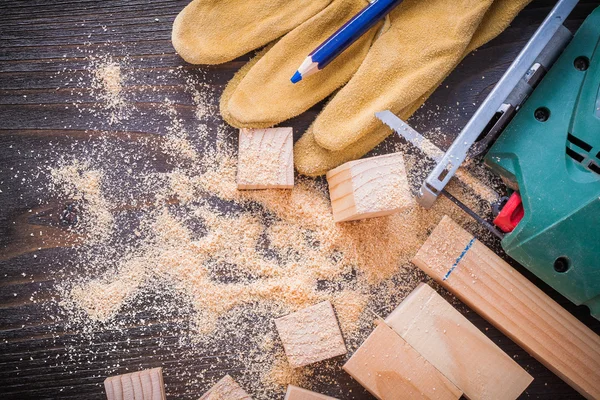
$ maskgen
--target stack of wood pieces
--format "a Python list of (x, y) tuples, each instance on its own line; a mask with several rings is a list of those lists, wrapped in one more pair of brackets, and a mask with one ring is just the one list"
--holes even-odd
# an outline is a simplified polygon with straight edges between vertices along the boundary
[(162, 368), (155, 368), (107, 378), (104, 382), (107, 398), (109, 400), (165, 400), (165, 393), (162, 372)]
[(207, 392), (198, 400), (252, 400), (252, 399), (231, 376), (227, 375), (219, 381)]
[(471, 400), (485, 399), (496, 400), (516, 399), (534, 379), (427, 284), (421, 284), (380, 324), (346, 364), (344, 369), (379, 399), (394, 399), (394, 393), (407, 393), (407, 398), (458, 399), (463, 394)]
[(413, 259), (413, 263), (446, 288), (576, 390), (583, 396), (590, 399), (600, 399), (600, 337), (557, 303), (492, 251), (448, 217), (444, 217)]
[(334, 357), (346, 354), (347, 350), (332, 306), (329, 301), (325, 301), (275, 320), (276, 327), (282, 342), (290, 367), (296, 368)]
[(334, 221), (340, 222), (384, 216), (402, 211), (414, 206), (414, 200), (410, 191), (402, 153), (393, 153), (385, 155), (348, 162), (328, 172), (326, 176), (328, 182)]
[(239, 136), (238, 167), (237, 178), (237, 188), (241, 190), (256, 189), (285, 189), (294, 188), (293, 143), (293, 128), (282, 128), (258, 129), (240, 129)]
[(372, 394), (378, 399), (389, 400), (397, 399), (400, 393), (408, 399), (459, 399), (462, 392), (387, 325), (380, 323), (366, 340), (342, 368), (347, 372)]

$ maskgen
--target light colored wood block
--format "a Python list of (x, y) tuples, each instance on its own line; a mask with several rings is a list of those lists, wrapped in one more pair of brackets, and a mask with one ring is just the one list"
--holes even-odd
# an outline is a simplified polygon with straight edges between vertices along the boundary
[(151, 369), (110, 377), (105, 380), (104, 384), (108, 400), (165, 400), (164, 384), (162, 374), (162, 368)]
[(240, 129), (239, 138), (238, 166), (237, 177), (237, 186), (239, 190), (256, 189), (285, 188), (293, 188), (294, 184), (293, 149), (293, 132), (292, 128), (281, 127), (283, 128), (257, 129)]
[(495, 326), (586, 398), (600, 398), (600, 337), (588, 328), (493, 252), (448, 217), (444, 217), (412, 261), (420, 268)]
[(401, 211), (410, 207), (415, 203), (409, 188), (403, 157), (400, 152), (386, 155), (357, 160), (346, 163), (328, 172), (326, 176), (328, 182), (334, 220), (338, 222), (384, 216)]
[(280, 337), (289, 363), (292, 369), (341, 355), (346, 354), (347, 350), (332, 306), (329, 301), (325, 301), (275, 320), (276, 327)]
[(460, 390), (386, 324), (380, 323), (342, 368), (378, 399), (385, 400), (396, 400), (401, 398), (412, 399), (435, 399), (440, 400), (460, 398), (462, 394)]
[(226, 375), (219, 381), (207, 392), (198, 400), (253, 400), (239, 385), (230, 375)]
[(421, 283), (384, 321), (437, 369), (460, 389), (468, 399), (475, 400), (487, 399), (492, 400), (503, 400), (516, 399), (534, 379), (467, 319), (428, 285)]
[(305, 389), (292, 385), (288, 385), (286, 393), (284, 400), (336, 400), (338, 399), (328, 396), (324, 395)]

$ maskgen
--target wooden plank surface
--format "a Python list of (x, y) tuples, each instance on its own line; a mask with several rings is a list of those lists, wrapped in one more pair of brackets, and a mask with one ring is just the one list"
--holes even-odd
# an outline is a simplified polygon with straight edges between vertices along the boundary
[(509, 400), (518, 398), (531, 382), (533, 378), (452, 306), (427, 284), (421, 284), (384, 320), (388, 325), (459, 388), (463, 391), (466, 397), (471, 400), (487, 399), (492, 400)]
[(293, 385), (289, 385), (287, 389), (286, 394), (284, 400), (337, 400), (335, 398), (301, 388)]
[(410, 189), (402, 153), (393, 153), (380, 156), (366, 158), (348, 162), (330, 171), (325, 175), (328, 181), (333, 217), (336, 222), (342, 222), (383, 216), (407, 210), (416, 203)]
[(164, 384), (161, 367), (151, 369), (133, 372), (126, 374), (108, 377), (104, 382), (105, 389), (107, 400), (165, 400)]
[[(243, 367), (236, 360), (236, 348), (226, 344), (221, 349), (203, 349), (200, 355), (186, 356), (179, 341), (184, 329), (178, 323), (187, 305), (179, 298), (170, 299), (176, 306), (169, 315), (159, 314), (154, 305), (155, 293), (145, 293), (114, 320), (120, 329), (104, 331), (99, 327), (93, 332), (78, 330), (54, 308), (58, 271), (63, 269), (68, 276), (78, 277), (79, 267), (71, 261), (69, 244), (78, 239), (58, 218), (69, 205), (47, 192), (39, 191), (44, 185), (39, 176), (39, 166), (54, 160), (57, 153), (77, 157), (100, 143), (104, 131), (126, 151), (148, 152), (148, 143), (157, 142), (168, 120), (162, 115), (147, 112), (168, 95), (185, 124), (195, 113), (193, 101), (184, 89), (186, 79), (166, 72), (181, 69), (189, 75), (209, 82), (209, 89), (219, 92), (249, 56), (218, 66), (198, 68), (185, 63), (174, 53), (170, 40), (172, 21), (188, 0), (114, 0), (98, 2), (87, 0), (5, 0), (0, 3), (0, 213), (0, 394), (3, 399), (105, 399), (102, 382), (108, 376), (162, 365), (168, 399), (198, 398), (226, 373), (236, 376)], [(436, 135), (434, 130), (442, 125), (447, 132), (458, 132), (549, 11), (553, 1), (539, 0), (528, 6), (501, 36), (465, 59), (408, 123), (425, 134), (440, 148), (447, 149), (453, 135)], [(131, 99), (140, 113), (132, 115), (116, 129), (101, 116), (73, 107), (73, 98), (80, 100), (84, 108), (91, 108), (96, 101), (92, 93), (88, 56), (107, 54), (127, 64), (127, 72), (135, 83), (130, 83)], [(581, 398), (576, 392), (479, 316), (462, 306), (461, 312), (535, 378), (524, 398), (562, 399)], [(369, 399), (370, 395), (342, 371), (335, 376), (340, 386), (319, 386), (316, 391), (338, 398)], [(529, 274), (519, 270), (595, 331), (600, 333), (600, 324), (583, 308), (576, 307)], [(575, 30), (599, 2), (582, 0), (566, 23), (570, 29)], [(296, 139), (312, 123), (322, 104), (290, 122)], [(166, 157), (157, 152), (146, 168), (157, 171), (168, 171), (175, 168)], [(200, 380), (189, 372), (208, 365), (216, 369)], [(390, 152), (399, 139), (393, 137), (380, 148), (380, 153)], [(31, 233), (38, 232), (42, 225), (47, 239), (42, 243)], [(114, 153), (105, 162), (119, 163), (119, 155)], [(231, 129), (227, 132), (233, 144), (238, 130)]]
[(592, 399), (600, 398), (600, 337), (579, 321), (493, 252), (448, 217), (444, 217), (412, 261), (442, 285), (512, 339), (587, 398)]
[(267, 129), (240, 129), (239, 141), (237, 181), (237, 187), (244, 190), (277, 188), (284, 189), (291, 189), (294, 185), (293, 142), (293, 128), (279, 127)]
[(446, 400), (457, 399), (461, 397), (462, 391), (458, 388), (412, 347), (393, 330), (384, 323), (380, 323), (342, 368), (373, 394), (379, 400), (394, 400), (400, 398), (415, 399)]
[(338, 323), (333, 307), (328, 300), (279, 318), (275, 320), (277, 331), (282, 342), (289, 365), (293, 368), (297, 368), (334, 357), (346, 354), (347, 350)]

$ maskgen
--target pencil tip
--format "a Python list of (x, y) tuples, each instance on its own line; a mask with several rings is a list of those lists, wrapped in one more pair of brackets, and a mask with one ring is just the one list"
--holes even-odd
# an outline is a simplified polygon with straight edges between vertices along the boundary
[(301, 76), (300, 72), (296, 71), (294, 75), (292, 76), (291, 81), (294, 84), (302, 80), (302, 74)]

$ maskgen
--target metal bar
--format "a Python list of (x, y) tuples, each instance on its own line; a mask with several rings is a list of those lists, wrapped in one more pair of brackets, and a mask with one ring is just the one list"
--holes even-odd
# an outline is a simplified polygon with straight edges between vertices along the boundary
[(559, 0), (540, 26), (478, 109), (445, 154), (443, 158), (429, 175), (421, 187), (417, 196), (417, 201), (426, 208), (430, 208), (448, 182), (465, 159), (469, 149), (494, 115), (529, 69), (564, 22), (579, 0)]
[(501, 240), (506, 236), (494, 226), (481, 217), (476, 213), (459, 200), (444, 189), (441, 193), (445, 196), (460, 208), (466, 213), (486, 228), (493, 234)]

